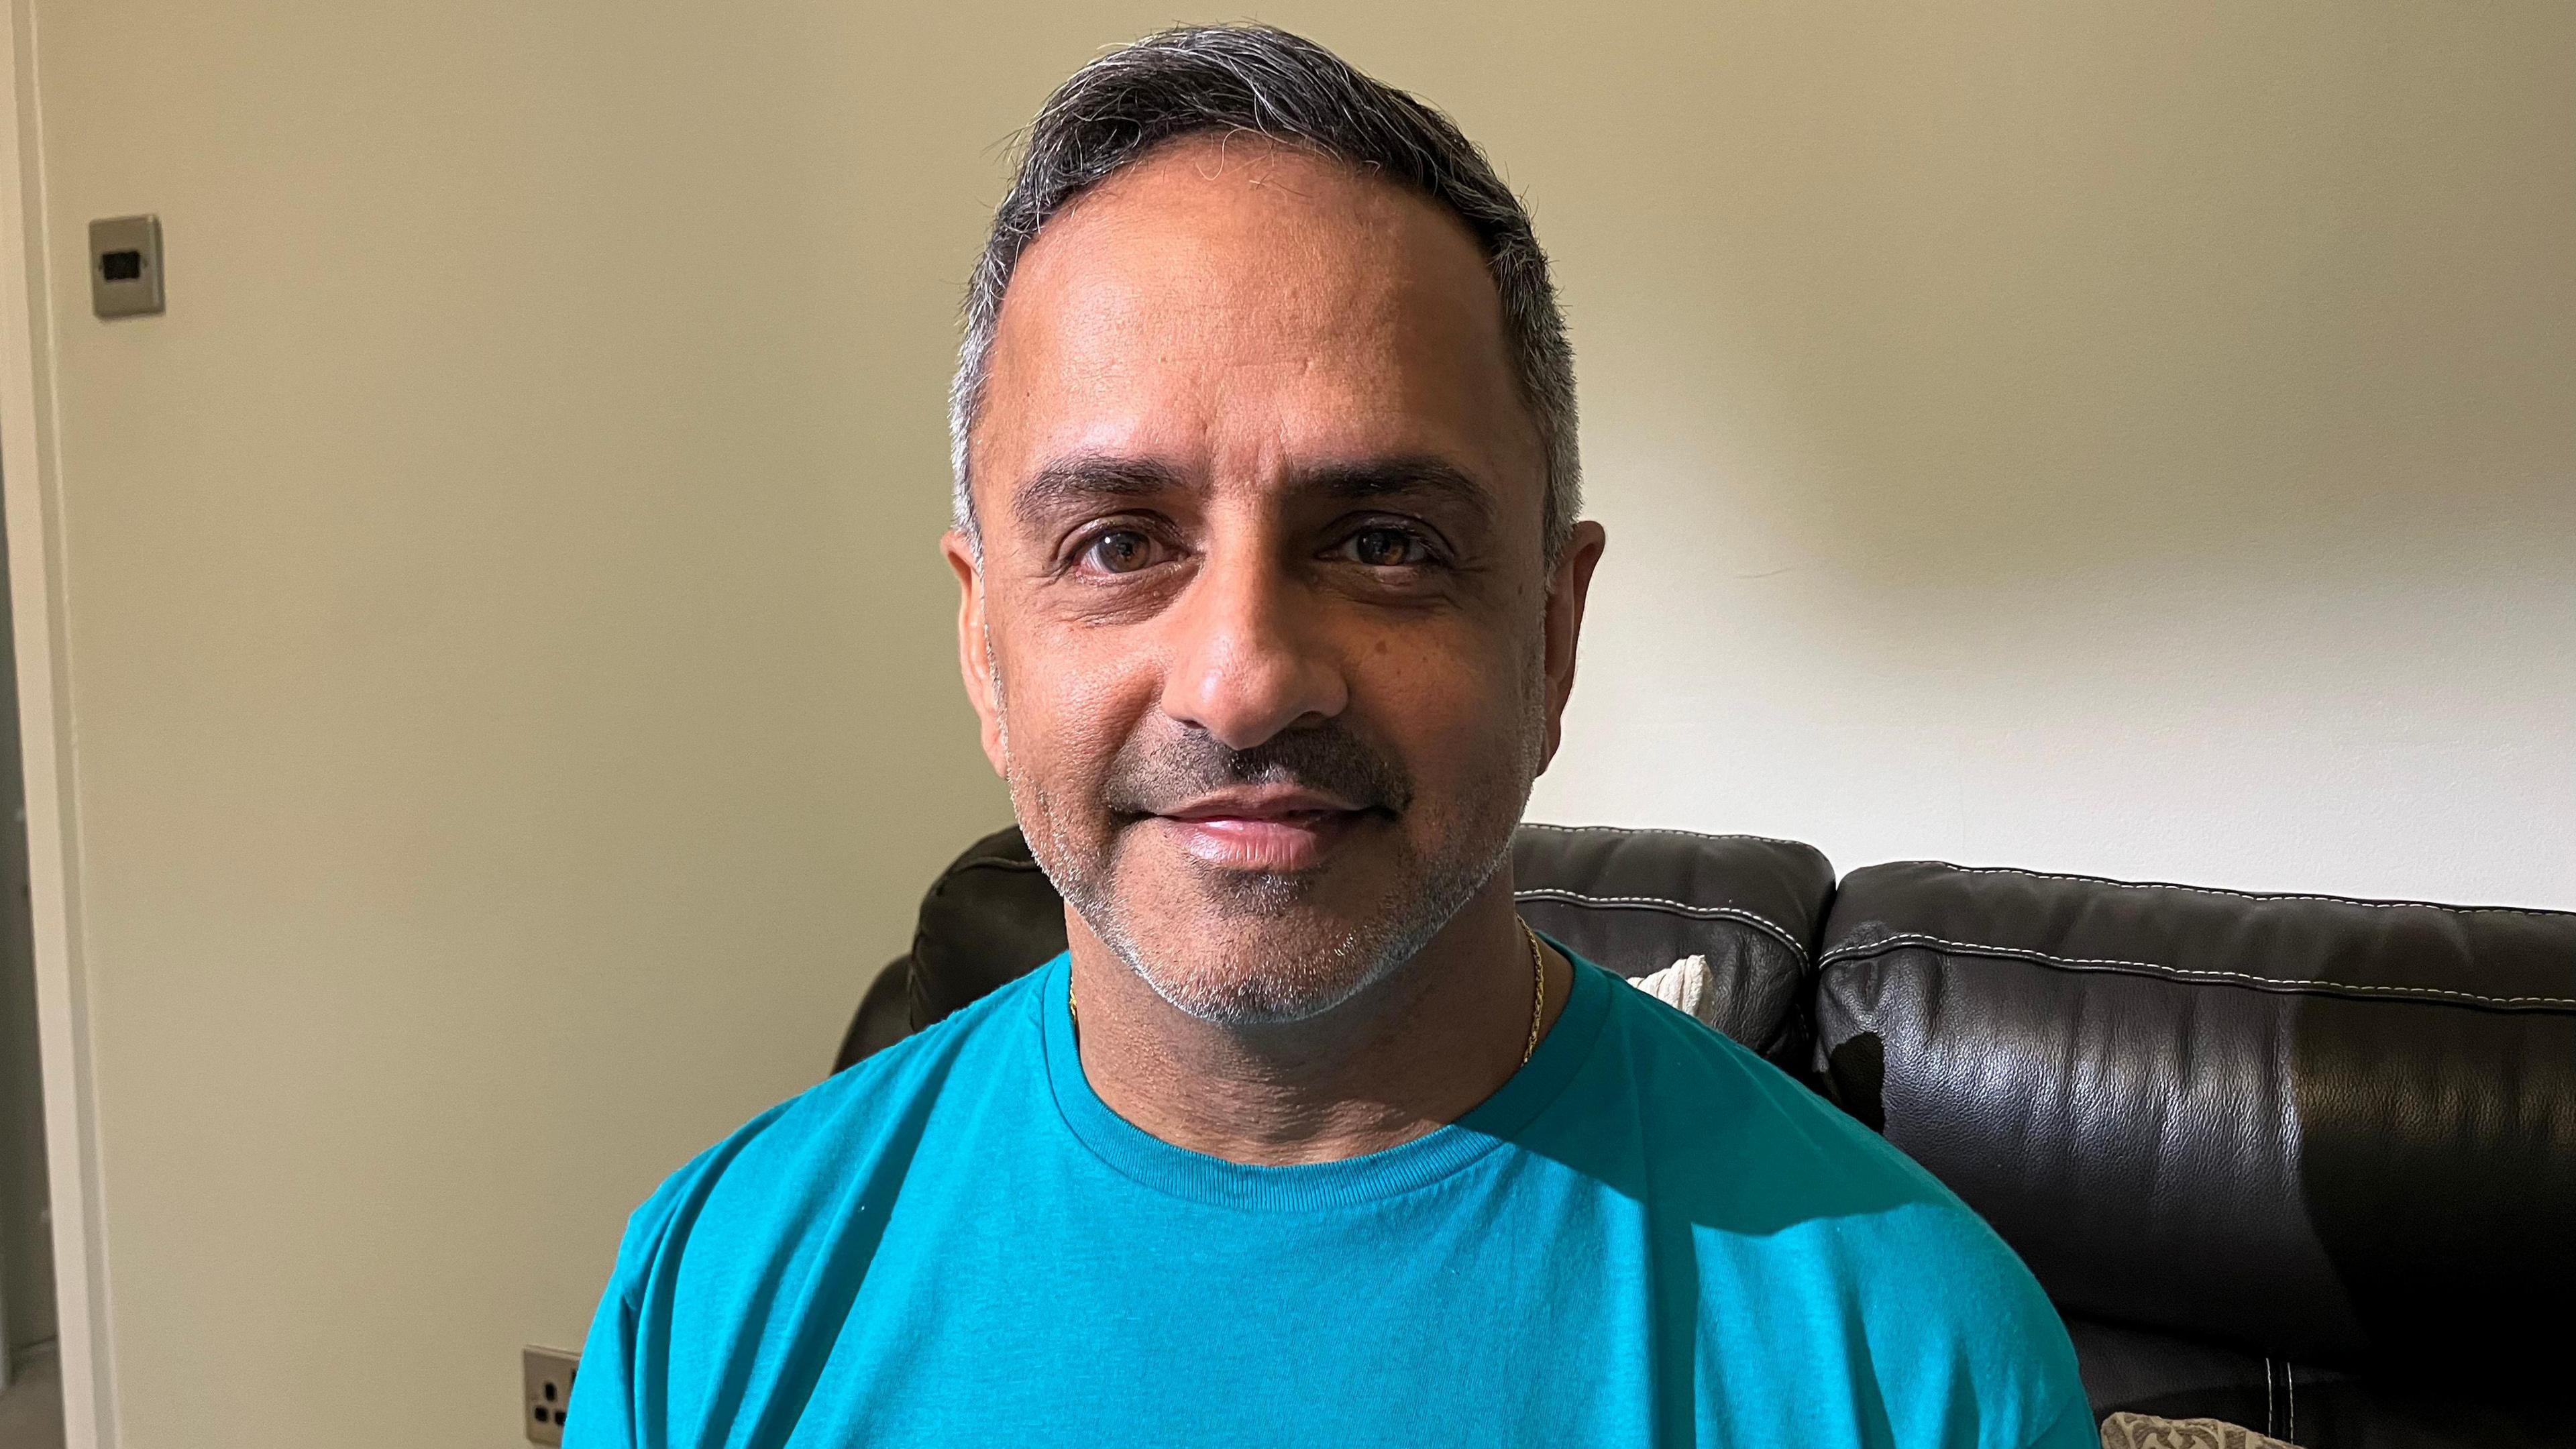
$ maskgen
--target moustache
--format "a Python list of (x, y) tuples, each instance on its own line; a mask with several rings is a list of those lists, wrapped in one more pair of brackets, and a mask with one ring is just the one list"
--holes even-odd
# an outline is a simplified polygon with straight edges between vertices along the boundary
[(1409, 807), (1414, 791), (1408, 774), (1395, 762), (1343, 726), (1329, 722), (1321, 726), (1285, 732), (1250, 748), (1236, 750), (1196, 727), (1146, 745), (1132, 737), (1112, 762), (1100, 792), (1102, 803), (1113, 813), (1136, 815), (1163, 814), (1211, 792), (1234, 786), (1281, 785), (1332, 795), (1360, 809), (1400, 814)]

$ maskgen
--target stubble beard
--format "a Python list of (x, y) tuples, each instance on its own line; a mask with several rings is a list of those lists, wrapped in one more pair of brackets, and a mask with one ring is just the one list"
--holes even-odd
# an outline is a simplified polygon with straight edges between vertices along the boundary
[[(1384, 983), (1415, 958), (1503, 866), (1544, 750), (1544, 683), (1534, 668), (1525, 688), (1512, 777), (1476, 797), (1493, 803), (1470, 814), (1452, 835), (1458, 849), (1429, 857), (1400, 838), (1384, 905), (1353, 920), (1333, 920), (1316, 909), (1315, 900), (1331, 864), (1309, 873), (1227, 872), (1190, 863), (1201, 900), (1220, 904), (1218, 938), (1198, 947), (1153, 939), (1118, 886), (1119, 856), (1134, 827), (1092, 844), (1070, 830), (1051, 791), (1019, 769), (1011, 751), (1005, 697), (996, 666), (992, 686), (1006, 781), (1034, 859), (1086, 927), (1167, 1004), (1195, 1019), (1233, 1030), (1285, 1025), (1321, 1017)], [(1108, 818), (1101, 802), (1089, 801), (1085, 813), (1093, 819)]]
[(1355, 920), (1333, 920), (1313, 907), (1321, 879), (1309, 876), (1198, 871), (1198, 894), (1218, 909), (1217, 937), (1192, 950), (1169, 942), (1148, 944), (1117, 889), (1070, 871), (1058, 886), (1088, 927), (1163, 1000), (1186, 1015), (1224, 1028), (1281, 1026), (1322, 1016), (1378, 986), (1412, 960), (1486, 884), (1509, 851), (1508, 828), (1496, 844), (1452, 860), (1429, 862), (1406, 850), (1392, 872), (1399, 878), (1384, 906)]

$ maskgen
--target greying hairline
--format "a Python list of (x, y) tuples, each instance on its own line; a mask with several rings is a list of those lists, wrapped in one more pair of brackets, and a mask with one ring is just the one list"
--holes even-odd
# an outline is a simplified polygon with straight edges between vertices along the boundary
[[(1382, 175), (1390, 168), (1366, 150), (1366, 122), (1351, 114), (1351, 95), (1310, 97), (1327, 116), (1302, 116), (1269, 93), (1247, 59), (1287, 68), (1322, 87), (1346, 87), (1377, 107), (1373, 118), (1391, 125), (1395, 142), (1418, 149), (1430, 163), (1428, 180), (1388, 177), (1454, 214), (1473, 234), (1498, 294), (1516, 386), (1540, 436), (1544, 456), (1543, 559), (1551, 567), (1571, 533), (1581, 502), (1572, 357), (1544, 255), (1522, 205), (1449, 119), (1405, 93), (1382, 86), (1308, 41), (1265, 26), (1177, 27), (1112, 50), (1077, 71), (1052, 94), (1025, 136), (1015, 174), (968, 284), (959, 361), (947, 396), (953, 487), (952, 523), (980, 562), (982, 542), (971, 489), (970, 443), (989, 379), (989, 360), (1004, 296), (1019, 261), (1044, 225), (1105, 180), (1183, 138), (1244, 132)], [(1116, 113), (1064, 122), (1064, 110), (1101, 75), (1133, 74), (1139, 61), (1161, 61), (1165, 80), (1232, 81), (1249, 93), (1249, 121), (1212, 113), (1159, 132)], [(1122, 141), (1083, 133), (1084, 119), (1098, 132), (1125, 122), (1145, 135)], [(1060, 175), (1088, 159), (1088, 175)], [(1205, 95), (1185, 98), (1205, 107), (1218, 103)], [(1289, 123), (1285, 131), (1267, 124), (1274, 115)]]

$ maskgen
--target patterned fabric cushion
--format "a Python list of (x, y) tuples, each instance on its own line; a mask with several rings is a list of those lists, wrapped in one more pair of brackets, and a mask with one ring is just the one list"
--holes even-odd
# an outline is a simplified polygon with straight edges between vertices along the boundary
[(2297, 1449), (2288, 1443), (2237, 1425), (2211, 1419), (2172, 1420), (2128, 1412), (2112, 1413), (2100, 1426), (2103, 1449)]

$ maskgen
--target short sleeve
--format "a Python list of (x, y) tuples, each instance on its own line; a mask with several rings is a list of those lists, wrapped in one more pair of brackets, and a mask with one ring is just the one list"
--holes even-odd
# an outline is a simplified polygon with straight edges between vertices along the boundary
[(622, 1260), (594, 1314), (563, 1420), (565, 1449), (638, 1449), (633, 1396), (636, 1312), (625, 1291), (624, 1264)]

